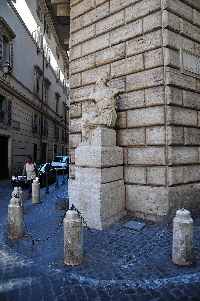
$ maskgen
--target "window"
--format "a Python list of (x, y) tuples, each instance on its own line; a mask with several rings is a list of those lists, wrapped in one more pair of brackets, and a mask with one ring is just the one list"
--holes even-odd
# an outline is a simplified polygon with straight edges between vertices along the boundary
[(6, 98), (2, 96), (0, 96), (0, 123), (2, 123), (9, 126), (11, 125), (12, 115), (12, 102), (11, 100)]
[(40, 28), (40, 26), (38, 25), (36, 30), (32, 32), (33, 37), (35, 41), (39, 48), (42, 48), (43, 44), (43, 40)]
[(0, 65), (7, 63), (9, 63), (9, 64), (12, 69), (13, 65), (13, 45), (12, 41), (15, 37), (15, 34), (6, 22), (1, 16), (0, 19)]
[(44, 102), (47, 103), (48, 103), (49, 88), (49, 87), (51, 84), (51, 82), (47, 79), (49, 78), (44, 78)]
[(55, 94), (55, 97), (56, 106), (55, 110), (56, 108), (56, 113), (58, 113), (59, 109), (59, 103), (60, 95), (57, 91)]
[(48, 136), (48, 123), (44, 118), (42, 122), (43, 123), (42, 126), (42, 135), (44, 136)]
[(35, 67), (34, 74), (34, 92), (38, 97), (39, 95), (41, 82), (40, 84), (40, 78), (42, 74), (42, 71), (38, 65), (33, 66)]
[(56, 125), (54, 131), (55, 129), (55, 140), (59, 140), (59, 129)]
[(32, 127), (33, 133), (40, 134), (41, 132), (41, 117), (34, 113), (33, 114), (33, 125)]

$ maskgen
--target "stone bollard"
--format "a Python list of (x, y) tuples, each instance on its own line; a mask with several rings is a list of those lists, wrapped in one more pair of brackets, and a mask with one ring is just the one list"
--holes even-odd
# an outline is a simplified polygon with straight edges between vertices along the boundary
[(65, 217), (63, 222), (64, 228), (64, 262), (65, 264), (73, 266), (81, 264), (83, 256), (83, 236), (82, 221), (77, 212), (78, 211), (72, 210), (68, 210)]
[(39, 180), (37, 177), (36, 180), (33, 180), (32, 187), (32, 204), (39, 204), (40, 202), (40, 185)]
[(176, 264), (182, 266), (187, 266), (192, 264), (193, 258), (192, 250), (193, 232), (193, 221), (192, 219), (189, 211), (185, 209), (180, 209), (176, 211), (176, 215), (174, 219), (173, 220), (173, 235), (172, 256), (172, 261)]
[(23, 214), (22, 209), (20, 205), (20, 200), (16, 198), (11, 198), (10, 203), (8, 206), (8, 238), (15, 239), (17, 239), (23, 236), (24, 235), (23, 226)]
[(24, 203), (23, 192), (21, 187), (14, 187), (14, 191), (12, 193), (12, 198), (16, 197), (19, 198), (23, 213), (24, 213)]

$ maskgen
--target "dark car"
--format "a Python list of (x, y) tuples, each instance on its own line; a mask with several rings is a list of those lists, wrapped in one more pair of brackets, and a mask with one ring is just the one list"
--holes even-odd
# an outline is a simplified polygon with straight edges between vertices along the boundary
[[(40, 175), (39, 180), (41, 188), (46, 186), (46, 175), (48, 172), (48, 184), (51, 184), (55, 182), (56, 180), (56, 171), (54, 167), (49, 163), (45, 163), (37, 166)], [(20, 169), (18, 172), (13, 175), (11, 179), (11, 183), (13, 187), (17, 186), (22, 187), (28, 187), (28, 184), (26, 180), (26, 175), (22, 181), (22, 175), (23, 169)]]

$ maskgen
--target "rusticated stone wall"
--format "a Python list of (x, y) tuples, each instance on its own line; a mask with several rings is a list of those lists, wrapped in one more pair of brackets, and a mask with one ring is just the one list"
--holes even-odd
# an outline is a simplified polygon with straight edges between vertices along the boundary
[(81, 141), (81, 134), (80, 119), (83, 113), (92, 110), (92, 104), (88, 99), (88, 95), (94, 91), (97, 78), (100, 73), (107, 71), (111, 73), (113, 80), (109, 83), (120, 90), (120, 96), (117, 101), (117, 112), (118, 116), (115, 128), (117, 132), (117, 145), (124, 148), (124, 178), (126, 186), (126, 208), (136, 215), (155, 220), (168, 214), (183, 203), (190, 208), (194, 208), (199, 201), (200, 184), (200, 160), (199, 156), (200, 146), (200, 117), (199, 113), (200, 105), (200, 4), (199, 0), (84, 0), (71, 0), (70, 76), (71, 122), (71, 133), (70, 137), (71, 153), (71, 167), (70, 176), (74, 178), (74, 151)]

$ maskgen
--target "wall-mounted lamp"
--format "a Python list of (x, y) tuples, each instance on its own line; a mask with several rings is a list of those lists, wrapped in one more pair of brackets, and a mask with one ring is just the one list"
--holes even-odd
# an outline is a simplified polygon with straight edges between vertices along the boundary
[(64, 121), (64, 118), (61, 114), (60, 119), (61, 122)]
[(3, 74), (4, 75), (0, 76), (0, 78), (4, 78), (2, 77), (6, 78), (6, 77), (10, 72), (12, 68), (11, 67), (9, 63), (5, 63), (1, 65), (1, 68), (3, 72)]

